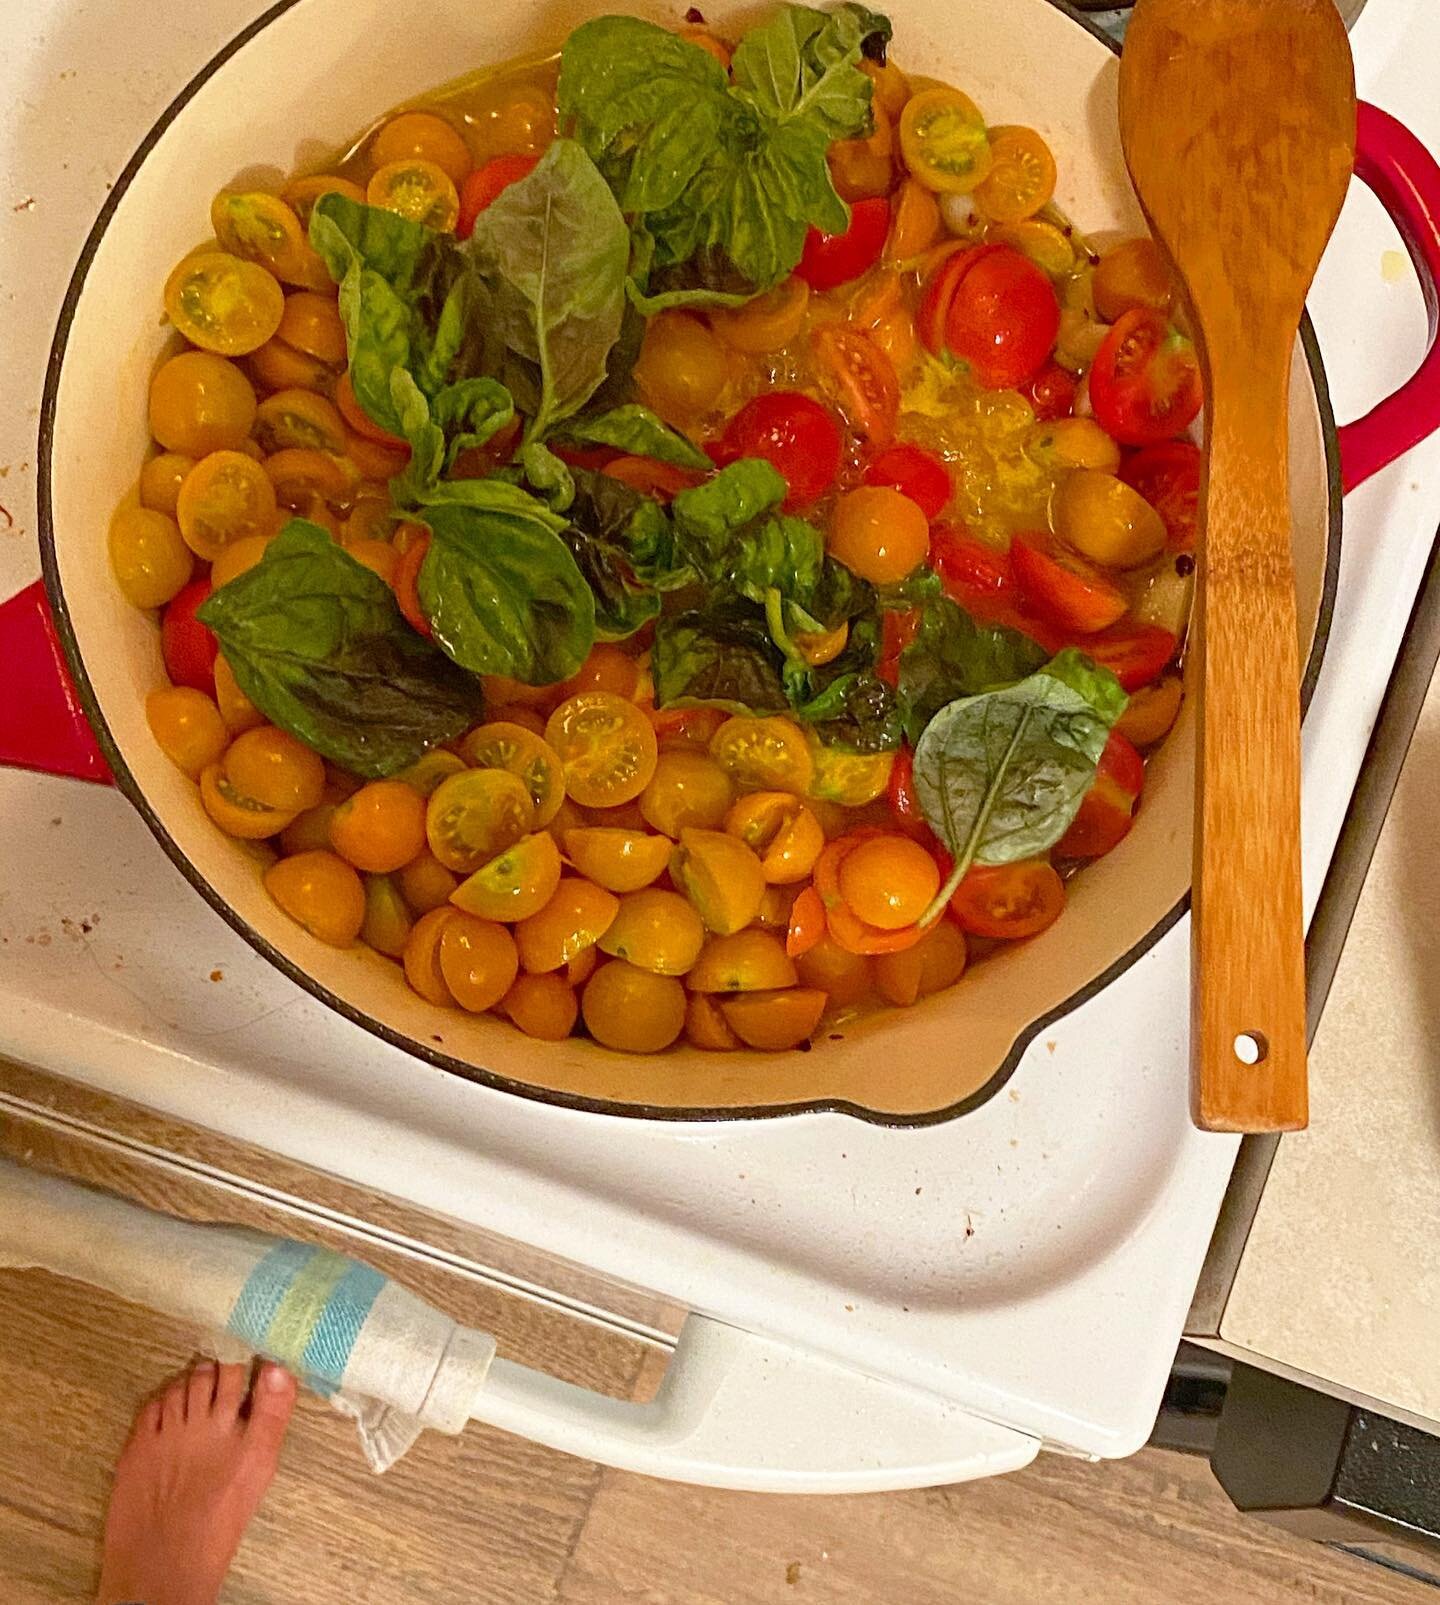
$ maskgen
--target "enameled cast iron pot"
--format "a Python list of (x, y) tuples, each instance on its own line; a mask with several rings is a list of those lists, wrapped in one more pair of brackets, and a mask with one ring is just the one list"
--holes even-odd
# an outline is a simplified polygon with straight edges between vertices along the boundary
[[(645, 0), (565, 0), (538, 6), (523, 0), (431, 0), (422, 28), (388, 0), (281, 0), (213, 60), (167, 109), (115, 186), (87, 242), (67, 296), (50, 363), (41, 430), (41, 524), (48, 615), (37, 589), (5, 605), (4, 643), (12, 677), (0, 757), (103, 779), (107, 767), (185, 877), (250, 943), (324, 1004), (434, 1065), (516, 1093), (599, 1111), (673, 1117), (750, 1116), (825, 1106), (884, 1121), (936, 1121), (976, 1107), (1002, 1083), (1036, 1032), (1116, 977), (1171, 926), (1184, 909), (1190, 878), (1193, 728), (1189, 712), (1151, 763), (1144, 803), (1130, 838), (1073, 883), (1066, 915), (1043, 936), (986, 960), (950, 993), (852, 1025), (807, 1053), (714, 1055), (682, 1048), (656, 1059), (621, 1056), (582, 1040), (538, 1044), (498, 1019), (437, 1010), (411, 993), (396, 966), (368, 950), (338, 951), (311, 938), (277, 909), (260, 883), (267, 851), (223, 837), (203, 813), (195, 786), (166, 761), (145, 725), (145, 694), (164, 682), (156, 620), (125, 603), (111, 577), (105, 546), (111, 513), (132, 484), (146, 445), (147, 382), (168, 341), (157, 317), (159, 290), (175, 261), (205, 235), (209, 197), (241, 175), (273, 177), (322, 159), (386, 109), (483, 64), (555, 47), (591, 13), (622, 8), (674, 23), (680, 12)], [(1030, 123), (1049, 139), (1061, 167), (1057, 202), (1091, 233), (1142, 230), (1123, 165), (1116, 123), (1117, 58), (1113, 46), (1053, 0), (893, 0), (896, 60), (966, 88), (993, 123)], [(1321, 663), (1340, 550), (1341, 494), (1440, 424), (1440, 351), (1400, 395), (1337, 436), (1319, 358), (1307, 331), (1293, 374), (1291, 429), (1295, 562), (1307, 689)], [(1432, 305), (1440, 260), (1440, 171), (1413, 138), (1383, 114), (1362, 109), (1360, 175), (1377, 190), (1409, 238)], [(76, 741), (55, 631), (103, 758)], [(750, 19), (729, 3), (705, 6), (723, 32)]]

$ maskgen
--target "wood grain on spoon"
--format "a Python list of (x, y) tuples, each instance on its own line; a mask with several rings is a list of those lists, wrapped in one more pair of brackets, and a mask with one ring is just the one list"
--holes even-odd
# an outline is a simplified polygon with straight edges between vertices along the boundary
[(1198, 705), (1199, 744), (1192, 940), (1192, 1099), (1195, 1121), (1206, 1130), (1253, 1132), (1299, 1129), (1307, 1123), (1306, 1022), (1300, 841), (1299, 671), (1288, 486), (1289, 393), (1294, 344), (1307, 292), (1340, 210), (1353, 166), (1357, 102), (1348, 39), (1333, 0), (1139, 0), (1130, 26), (1121, 68), (1120, 119), (1126, 157), (1140, 200), (1185, 289), (1206, 379), (1208, 472), (1190, 680)]

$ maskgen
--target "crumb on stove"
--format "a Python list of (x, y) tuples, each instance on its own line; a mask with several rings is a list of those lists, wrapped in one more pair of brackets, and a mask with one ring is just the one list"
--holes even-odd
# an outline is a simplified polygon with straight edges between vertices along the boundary
[(797, 1561), (791, 1561), (786, 1565), (785, 1574), (786, 1585), (794, 1586), (798, 1584), (801, 1573), (801, 1563)]
[(1045, 1045), (1048, 1052), (1053, 1055), (1057, 1051), (1058, 1043), (1056, 1040), (1048, 1040)]
[(209, 980), (214, 983), (222, 982), (224, 978), (224, 971), (218, 967), (209, 971)]

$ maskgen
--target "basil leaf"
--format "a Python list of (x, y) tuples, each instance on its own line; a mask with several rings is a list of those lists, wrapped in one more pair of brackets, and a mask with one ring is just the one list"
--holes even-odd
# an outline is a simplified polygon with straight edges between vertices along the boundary
[(572, 525), (593, 539), (604, 540), (620, 549), (626, 563), (641, 586), (669, 592), (694, 583), (696, 575), (676, 557), (674, 533), (667, 511), (652, 498), (607, 475), (577, 468), (572, 470), (576, 498), (569, 511)]
[(1022, 633), (1002, 626), (979, 623), (954, 602), (940, 595), (924, 603), (920, 627), (913, 641), (902, 651), (899, 663), (898, 704), (907, 735), (913, 744), (941, 708), (957, 699), (1019, 680), (1038, 669), (1048, 658), (1043, 648)]
[(554, 513), (563, 513), (570, 507), (575, 495), (574, 481), (569, 467), (544, 444), (536, 442), (523, 447), (519, 455), (519, 464), (528, 485)]
[(392, 497), (401, 505), (422, 505), (433, 486), (447, 474), (461, 451), (483, 445), (514, 420), (514, 404), (508, 391), (494, 379), (469, 378), (443, 388), (433, 399), (427, 399), (407, 369), (398, 366), (391, 374), (391, 401), (403, 435), (411, 447), (411, 461), (392, 483)]
[(875, 38), (888, 42), (892, 30), (888, 19), (859, 5), (846, 4), (827, 14), (794, 4), (780, 8), (767, 22), (749, 31), (736, 49), (732, 64), (733, 81), (765, 111), (782, 120), (803, 118), (814, 123), (830, 139), (848, 138), (854, 129), (867, 126), (870, 114), (870, 79), (856, 68), (864, 46)]
[(658, 707), (695, 703), (715, 704), (736, 713), (766, 714), (789, 711), (790, 704), (781, 679), (781, 664), (763, 617), (744, 604), (722, 603), (657, 620), (651, 661)]
[(607, 446), (682, 468), (709, 474), (713, 467), (710, 458), (683, 435), (664, 423), (650, 410), (638, 404), (626, 404), (604, 413), (570, 421), (556, 432), (567, 439), (594, 445)]
[(270, 721), (349, 771), (369, 777), (389, 777), (416, 761), (425, 751), (464, 732), (484, 711), (480, 684), (422, 638), (402, 619), (388, 585), (345, 552), (324, 530), (304, 520), (292, 520), (268, 546), (260, 563), (212, 593), (196, 614), (214, 633), (242, 691)]
[(785, 480), (769, 462), (762, 459), (743, 459), (725, 467), (704, 484), (675, 495), (670, 510), (682, 554), (694, 563), (698, 573), (715, 580), (724, 576), (735, 534), (783, 502), (789, 490)]
[(559, 138), (529, 175), (511, 186), (479, 217), (467, 251), (484, 291), (479, 321), (535, 378), (535, 398), (527, 428), (526, 441), (538, 439), (581, 410), (607, 377), (607, 359), (622, 330), (629, 249), (628, 229), (608, 185), (579, 144)]
[(502, 674), (535, 686), (552, 683), (576, 673), (594, 642), (595, 609), (593, 596), (559, 533), (566, 521), (520, 488), (493, 479), (446, 481), (436, 490), (450, 493), (444, 502), (433, 499), (420, 515), (433, 536), (418, 576), (419, 598), (438, 646), (453, 660), (475, 673)]
[(893, 750), (902, 743), (903, 727), (894, 689), (874, 671), (882, 634), (878, 617), (873, 614), (853, 620), (845, 650), (831, 663), (809, 671), (806, 696), (794, 705), (794, 716), (813, 726), (824, 744), (863, 753)]
[(954, 856), (954, 871), (921, 923), (938, 913), (973, 864), (1002, 865), (1044, 854), (1064, 836), (1093, 780), (1112, 728), (1128, 701), (1114, 674), (1067, 648), (1043, 669), (1012, 686), (951, 702), (934, 716), (916, 745), (914, 763), (916, 793), (927, 822)]

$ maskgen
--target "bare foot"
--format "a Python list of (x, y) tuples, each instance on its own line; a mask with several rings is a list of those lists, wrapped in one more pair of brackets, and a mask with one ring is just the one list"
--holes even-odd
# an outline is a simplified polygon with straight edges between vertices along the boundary
[(274, 1475), (297, 1393), (293, 1379), (283, 1368), (265, 1363), (251, 1390), (247, 1365), (221, 1366), (202, 1360), (169, 1384), (162, 1394), (142, 1407), (119, 1460), (106, 1521), (102, 1570), (97, 1605), (214, 1605), (240, 1540)]

